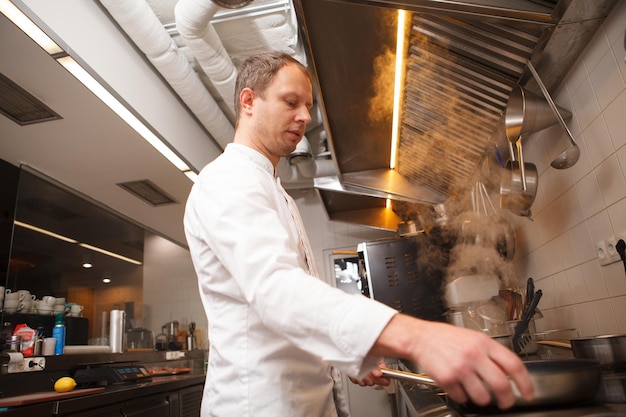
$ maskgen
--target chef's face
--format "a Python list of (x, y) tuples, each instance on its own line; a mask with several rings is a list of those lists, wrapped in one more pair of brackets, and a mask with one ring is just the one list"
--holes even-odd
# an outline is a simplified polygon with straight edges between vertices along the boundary
[(311, 121), (310, 110), (312, 106), (312, 86), (308, 77), (300, 68), (293, 64), (287, 64), (278, 71), (262, 96), (255, 93), (254, 104), (254, 121), (257, 145), (273, 160), (277, 161), (281, 157), (287, 156), (292, 153), (305, 132), (306, 125)]

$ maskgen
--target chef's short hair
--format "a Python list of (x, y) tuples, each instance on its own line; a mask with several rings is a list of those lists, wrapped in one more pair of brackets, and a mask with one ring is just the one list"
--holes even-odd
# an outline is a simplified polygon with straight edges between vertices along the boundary
[(237, 124), (239, 120), (240, 108), (240, 102), (239, 98), (241, 91), (245, 88), (250, 88), (261, 97), (265, 97), (266, 90), (276, 73), (284, 66), (290, 64), (294, 64), (302, 70), (306, 75), (309, 80), (311, 80), (311, 76), (306, 67), (293, 57), (283, 52), (266, 52), (253, 55), (249, 57), (241, 64), (238, 75), (235, 88), (235, 112)]

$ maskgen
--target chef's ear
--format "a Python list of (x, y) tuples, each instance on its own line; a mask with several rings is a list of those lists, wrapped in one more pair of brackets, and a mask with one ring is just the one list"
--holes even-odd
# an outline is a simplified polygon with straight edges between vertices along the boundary
[(245, 87), (241, 90), (239, 98), (240, 100), (241, 109), (243, 112), (250, 113), (252, 108), (255, 95), (255, 91), (250, 88)]

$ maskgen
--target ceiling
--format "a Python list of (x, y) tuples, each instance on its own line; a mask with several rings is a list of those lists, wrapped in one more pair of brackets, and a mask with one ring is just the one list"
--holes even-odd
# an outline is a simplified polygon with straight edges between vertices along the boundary
[[(379, 207), (383, 196), (431, 205), (457, 193), (495, 138), (490, 137), (513, 85), (522, 77), (525, 60), (541, 51), (538, 67), (550, 89), (554, 87), (615, 1), (514, 1), (510, 10), (488, 6), (489, 0), (468, 2), (357, 0), (256, 0), (242, 8), (228, 9), (206, 0), (65, 0), (57, 3), (46, 0), (14, 0), (15, 4), (156, 133), (196, 172), (220, 154), (233, 135), (232, 87), (238, 64), (249, 55), (263, 50), (284, 50), (309, 65), (315, 74), (316, 105), (300, 159), (282, 160), (277, 170), (287, 187), (313, 187), (315, 177), (340, 178), (333, 205), (345, 207), (346, 202), (336, 197), (348, 189), (350, 204)], [(0, 55), (0, 72), (61, 116), (61, 119), (22, 126), (0, 115), (0, 157), (14, 165), (26, 165), (144, 227), (185, 247), (182, 223), (184, 203), (193, 183), (156, 151), (45, 52), (0, 14)], [(458, 83), (467, 82), (475, 87), (457, 109), (486, 109), (458, 112), (455, 121), (444, 126), (446, 135), (432, 134), (434, 128), (441, 128), (441, 96), (434, 108), (417, 107), (408, 115), (423, 117), (421, 129), (407, 119), (397, 173), (387, 169), (390, 152), (389, 92), (382, 94), (381, 117), (371, 117), (368, 108), (375, 90), (371, 79), (385, 79), (373, 69), (393, 44), (392, 21), (378, 19), (394, 15), (398, 6), (417, 12), (413, 23), (421, 19), (428, 30), (413, 29), (412, 48), (417, 60), (425, 53), (415, 44), (421, 33), (458, 30), (457, 51), (462, 55), (481, 42), (467, 42), (467, 38), (485, 39), (482, 51), (491, 49), (496, 35), (523, 46), (513, 51), (501, 50), (508, 60), (495, 62), (496, 70), (481, 63), (481, 50), (472, 59), (476, 72), (447, 77)], [(176, 202), (152, 207), (116, 184), (148, 179)], [(417, 64), (431, 72), (430, 77), (419, 70), (408, 74), (411, 85), (428, 83), (438, 68)], [(459, 145), (459, 121), (471, 120), (472, 146)], [(452, 152), (439, 147), (444, 139), (451, 141)], [(557, 69), (549, 63), (557, 57), (564, 64)], [(387, 228), (395, 228), (398, 218), (389, 219)], [(595, 9), (590, 15), (572, 12), (579, 10)], [(420, 97), (421, 104), (432, 101)], [(570, 21), (556, 20), (563, 15)]]
[[(24, 164), (98, 203), (181, 245), (186, 246), (182, 225), (184, 203), (193, 183), (149, 145), (142, 138), (0, 13), (0, 53), (5, 57), (0, 64), (0, 72), (61, 116), (61, 119), (21, 126), (4, 116), (0, 116), (0, 158), (15, 165)], [(68, 52), (88, 69), (150, 126), (197, 172), (219, 154), (232, 137), (232, 103), (225, 104), (204, 76), (203, 83), (208, 85), (225, 115), (226, 134), (216, 137), (188, 107), (155, 67), (121, 29), (103, 5), (108, 2), (72, 0), (53, 5), (45, 0), (14, 2)], [(293, 12), (287, 1), (257, 0), (248, 7), (249, 19), (244, 12), (217, 8), (215, 27), (235, 66), (250, 53), (270, 49), (282, 49), (294, 53), (293, 47), (284, 40), (290, 34), (272, 33), (285, 29)], [(197, 71), (198, 65), (176, 31), (174, 21), (174, 0), (134, 1), (135, 6), (141, 6), (140, 13), (152, 10), (154, 19), (159, 19), (161, 30), (177, 42), (179, 51)], [(154, 207), (121, 188), (118, 183), (145, 179), (149, 180), (174, 199), (177, 203)], [(125, 3), (109, 1), (110, 8)]]

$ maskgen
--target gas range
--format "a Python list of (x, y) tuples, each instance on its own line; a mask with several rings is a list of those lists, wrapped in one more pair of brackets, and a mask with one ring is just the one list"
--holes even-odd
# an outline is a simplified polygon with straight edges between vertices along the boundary
[(538, 409), (520, 409), (508, 411), (492, 410), (481, 410), (479, 413), (474, 410), (463, 409), (462, 407), (456, 408), (449, 406), (455, 412), (458, 417), (626, 417), (626, 404), (592, 403), (581, 404), (568, 406), (543, 407)]
[[(465, 406), (457, 404), (448, 399), (444, 393), (410, 382), (398, 382), (397, 386), (401, 392), (395, 394), (403, 399), (404, 406), (409, 402), (407, 417), (428, 415), (434, 417), (626, 417), (626, 403), (622, 401), (626, 396), (626, 373), (617, 373), (603, 372), (601, 391), (592, 399), (584, 402), (570, 403), (549, 406), (519, 407), (509, 410), (503, 411), (494, 406), (490, 408)], [(411, 362), (399, 361), (399, 369), (419, 373), (419, 368)]]

